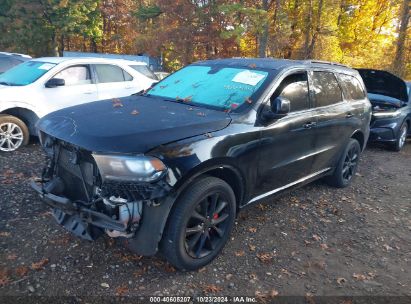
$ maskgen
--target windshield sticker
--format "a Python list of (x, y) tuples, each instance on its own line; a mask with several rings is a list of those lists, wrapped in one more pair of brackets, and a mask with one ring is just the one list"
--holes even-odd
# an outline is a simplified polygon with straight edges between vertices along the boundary
[(54, 65), (55, 64), (46, 63), (42, 64), (42, 65), (37, 68), (39, 69), (46, 70), (50, 70)]
[(264, 77), (265, 79), (265, 75), (260, 74), (256, 73), (247, 70), (245, 71), (239, 72), (239, 73), (235, 75), (235, 77), (231, 80), (234, 82), (241, 83), (253, 86), (256, 86)]

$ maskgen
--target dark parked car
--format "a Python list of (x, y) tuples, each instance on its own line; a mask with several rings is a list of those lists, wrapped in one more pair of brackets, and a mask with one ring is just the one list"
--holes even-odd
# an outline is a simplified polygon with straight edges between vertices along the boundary
[(53, 210), (55, 219), (68, 230), (85, 239), (92, 240), (104, 232), (112, 237), (116, 237), (140, 255), (153, 255), (159, 250), (176, 268), (190, 270), (204, 266), (216, 257), (227, 241), (239, 210), (252, 203), (323, 177), (333, 186), (346, 187), (355, 175), (360, 155), (368, 140), (371, 108), (358, 72), (347, 67), (329, 63), (265, 59), (226, 59), (200, 62), (186, 67), (164, 79), (147, 92), (136, 96), (81, 105), (54, 112), (41, 119), (38, 125), (41, 142), (49, 158), (41, 180), (31, 185)]
[(411, 135), (411, 102), (410, 85), (400, 78), (386, 71), (367, 69), (358, 69), (366, 87), (369, 99), (372, 104), (372, 116), (369, 142), (381, 142), (387, 144), (393, 151), (400, 151), (406, 142), (407, 136)]
[(0, 74), (1, 74), (5, 72), (15, 66), (26, 61), (30, 60), (31, 58), (30, 56), (21, 54), (14, 53), (0, 52)]

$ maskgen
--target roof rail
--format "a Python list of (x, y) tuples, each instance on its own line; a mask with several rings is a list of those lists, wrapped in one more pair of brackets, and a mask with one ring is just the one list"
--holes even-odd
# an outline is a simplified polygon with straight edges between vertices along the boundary
[(306, 60), (303, 62), (309, 63), (313, 63), (326, 64), (338, 66), (349, 68), (349, 66), (339, 63), (332, 62), (319, 60)]

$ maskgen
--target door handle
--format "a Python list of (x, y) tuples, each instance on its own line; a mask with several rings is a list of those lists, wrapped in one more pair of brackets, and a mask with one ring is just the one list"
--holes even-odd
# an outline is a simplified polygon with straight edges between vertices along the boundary
[(350, 118), (354, 116), (352, 113), (347, 113), (345, 117), (348, 118)]
[(316, 126), (317, 123), (315, 122), (308, 122), (304, 124), (303, 127), (307, 129), (309, 129), (315, 126)]

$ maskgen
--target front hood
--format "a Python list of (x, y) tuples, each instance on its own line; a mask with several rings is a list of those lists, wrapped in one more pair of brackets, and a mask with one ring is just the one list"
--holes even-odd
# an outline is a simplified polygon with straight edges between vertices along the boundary
[(382, 95), (394, 98), (403, 102), (408, 102), (408, 95), (406, 82), (394, 75), (386, 71), (367, 69), (357, 69), (362, 78), (366, 87), (368, 93)]
[(368, 93), (368, 97), (374, 109), (376, 107), (381, 109), (390, 108), (399, 108), (403, 106), (404, 102), (395, 98), (390, 97), (385, 95), (376, 94)]
[(228, 113), (209, 109), (201, 108), (175, 102), (166, 101), (159, 98), (139, 96), (131, 96), (125, 98), (93, 102), (60, 110), (47, 115), (38, 122), (37, 127), (42, 131), (54, 137), (93, 152), (114, 153), (144, 153), (160, 145), (169, 143), (174, 141), (223, 129), (230, 123), (231, 119)]

